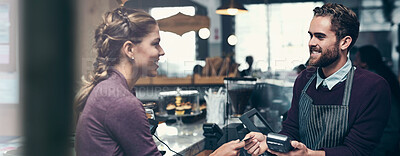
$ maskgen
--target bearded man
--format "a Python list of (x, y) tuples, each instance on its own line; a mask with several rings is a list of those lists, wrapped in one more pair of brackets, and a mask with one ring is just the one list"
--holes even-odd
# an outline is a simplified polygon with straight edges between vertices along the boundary
[(253, 137), (247, 141), (245, 148), (251, 155), (258, 155), (268, 151), (277, 155), (330, 155), (334, 156), (347, 155), (370, 155), (378, 143), (388, 119), (390, 108), (390, 90), (387, 82), (381, 77), (373, 73), (363, 69), (354, 67), (348, 57), (349, 51), (356, 41), (359, 33), (359, 22), (355, 13), (348, 8), (340, 4), (332, 4), (328, 3), (320, 7), (314, 8), (314, 16), (311, 22), (308, 32), (310, 36), (309, 47), (310, 58), (309, 59), (309, 65), (314, 66), (303, 71), (297, 78), (294, 85), (292, 104), (287, 119), (283, 122), (281, 134), (287, 135), (294, 140), (290, 144), (296, 149), (288, 153), (280, 153), (269, 150), (267, 146), (265, 136), (260, 133), (251, 132), (245, 137)]

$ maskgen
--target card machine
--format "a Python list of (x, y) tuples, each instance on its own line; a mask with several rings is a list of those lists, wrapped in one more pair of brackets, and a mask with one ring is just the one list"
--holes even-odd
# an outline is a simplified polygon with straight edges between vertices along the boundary
[(294, 149), (291, 145), (290, 143), (291, 139), (287, 136), (280, 134), (274, 133), (274, 132), (267, 122), (255, 108), (254, 108), (249, 111), (245, 113), (239, 118), (246, 127), (247, 129), (251, 131), (260, 132), (264, 134), (267, 134), (267, 144), (270, 150), (283, 153), (286, 153)]
[(267, 134), (271, 132), (274, 132), (267, 122), (255, 108), (254, 108), (249, 111), (245, 113), (239, 118), (244, 125), (245, 125), (247, 129), (251, 131), (260, 132), (264, 134)]
[(284, 153), (286, 153), (294, 149), (291, 145), (290, 141), (292, 140), (288, 137), (288, 136), (280, 134), (274, 133), (268, 133), (267, 138), (267, 144), (269, 149), (273, 151)]

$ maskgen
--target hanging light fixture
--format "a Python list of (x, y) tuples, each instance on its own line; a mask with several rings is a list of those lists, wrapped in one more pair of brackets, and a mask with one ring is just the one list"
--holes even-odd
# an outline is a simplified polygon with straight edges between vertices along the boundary
[(243, 13), (247, 13), (248, 11), (242, 4), (234, 0), (228, 0), (222, 5), (218, 8), (217, 8), (216, 12), (217, 14), (226, 15), (230, 15), (232, 16)]

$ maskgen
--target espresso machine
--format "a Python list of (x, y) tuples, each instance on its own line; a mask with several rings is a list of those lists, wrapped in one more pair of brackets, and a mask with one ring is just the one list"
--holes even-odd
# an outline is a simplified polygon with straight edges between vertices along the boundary
[(251, 109), (251, 107), (249, 103), (249, 100), (255, 87), (256, 82), (256, 78), (235, 78), (231, 77), (233, 78), (224, 78), (224, 83), (228, 93), (228, 100), (227, 113), (227, 118), (230, 119), (234, 118), (238, 118), (246, 111)]
[(242, 139), (249, 131), (245, 129), (242, 123), (239, 119), (245, 112), (251, 109), (251, 105), (249, 104), (249, 100), (255, 87), (256, 82), (256, 78), (236, 78), (230, 77), (232, 78), (224, 78), (224, 83), (228, 93), (228, 100), (227, 107), (226, 113), (227, 111), (226, 120), (227, 126), (224, 127), (224, 135), (221, 140), (220, 144), (225, 141), (227, 142), (238, 139)]

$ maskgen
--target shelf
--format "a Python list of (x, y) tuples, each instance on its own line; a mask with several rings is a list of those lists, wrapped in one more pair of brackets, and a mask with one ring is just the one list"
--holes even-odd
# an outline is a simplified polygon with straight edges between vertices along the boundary
[(186, 77), (182, 78), (178, 78), (160, 77), (149, 77), (141, 78), (136, 82), (135, 86), (150, 86), (154, 85), (159, 86), (181, 85), (223, 85), (224, 83), (223, 81), (225, 77), (221, 76), (202, 77), (198, 75), (195, 75), (194, 78), (191, 76)]
[(153, 78), (152, 79), (152, 83), (149, 85), (188, 85), (192, 84), (192, 77), (178, 78), (159, 77), (155, 77)]
[(194, 84), (204, 85), (205, 84), (224, 84), (224, 78), (226, 77), (218, 76), (202, 77), (198, 75), (195, 75), (194, 80)]

